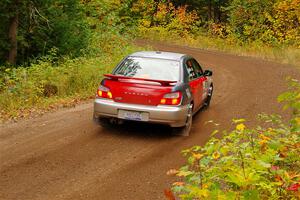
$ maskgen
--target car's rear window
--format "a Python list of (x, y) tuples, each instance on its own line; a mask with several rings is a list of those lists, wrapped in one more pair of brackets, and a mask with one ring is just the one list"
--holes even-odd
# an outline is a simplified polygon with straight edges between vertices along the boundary
[(114, 74), (116, 75), (120, 75), (128, 77), (142, 78), (158, 80), (177, 81), (179, 80), (179, 62), (174, 60), (161, 59), (151, 58), (133, 57), (129, 57), (126, 59), (115, 69)]

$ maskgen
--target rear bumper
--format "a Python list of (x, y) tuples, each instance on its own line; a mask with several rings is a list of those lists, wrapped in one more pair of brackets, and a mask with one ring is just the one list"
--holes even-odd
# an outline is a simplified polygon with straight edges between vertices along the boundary
[(119, 110), (134, 111), (138, 112), (147, 113), (148, 119), (145, 121), (153, 123), (158, 123), (170, 125), (172, 127), (180, 127), (185, 125), (187, 115), (188, 111), (188, 105), (180, 106), (151, 106), (132, 104), (128, 104), (115, 102), (111, 100), (101, 99), (95, 99), (94, 104), (94, 118), (105, 117), (109, 117), (120, 118), (119, 114)]

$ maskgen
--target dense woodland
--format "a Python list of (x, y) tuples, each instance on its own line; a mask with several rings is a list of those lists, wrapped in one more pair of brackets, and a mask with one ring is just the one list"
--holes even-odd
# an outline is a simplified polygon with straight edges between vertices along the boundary
[(88, 55), (93, 45), (106, 34), (131, 37), (136, 36), (142, 37), (146, 34), (151, 34), (151, 30), (167, 35), (177, 35), (182, 38), (200, 35), (229, 39), (236, 43), (246, 43), (257, 41), (270, 46), (293, 46), (300, 48), (300, 0), (111, 0), (45, 0), (41, 1), (35, 0), (2, 0), (0, 4), (0, 64), (5, 65), (25, 65), (41, 57), (54, 53), (58, 55), (67, 55), (73, 57)]

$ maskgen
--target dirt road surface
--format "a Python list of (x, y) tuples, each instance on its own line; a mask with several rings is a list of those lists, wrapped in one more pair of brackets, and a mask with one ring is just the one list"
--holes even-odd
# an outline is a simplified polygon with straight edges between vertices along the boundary
[[(39, 118), (25, 120), (16, 123), (0, 125), (0, 200), (24, 200), (89, 199), (112, 200), (117, 199), (144, 200), (148, 199), (153, 200), (164, 199), (163, 190), (169, 187), (174, 178), (166, 175), (167, 170), (181, 166), (185, 159), (181, 156), (180, 151), (193, 145), (205, 143), (213, 127), (203, 124), (210, 119), (221, 124), (221, 128), (230, 128), (231, 118), (249, 118), (249, 125), (253, 124), (257, 114), (262, 112), (271, 113), (281, 113), (281, 107), (276, 101), (276, 96), (286, 89), (285, 77), (291, 75), (299, 78), (298, 70), (287, 65), (282, 65), (257, 59), (237, 56), (190, 48), (163, 44), (152, 44), (158, 50), (179, 52), (192, 55), (206, 68), (213, 69), (215, 91), (211, 105), (209, 109), (199, 113), (195, 116), (191, 133), (189, 137), (172, 136), (168, 128), (156, 125), (148, 125), (131, 123), (124, 127), (114, 127), (105, 129), (92, 123), (92, 101), (72, 108), (45, 115)], [(140, 45), (145, 44), (140, 41)]]

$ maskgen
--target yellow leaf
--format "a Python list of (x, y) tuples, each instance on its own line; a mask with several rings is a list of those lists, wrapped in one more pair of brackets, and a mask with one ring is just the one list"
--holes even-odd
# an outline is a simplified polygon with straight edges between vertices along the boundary
[(197, 192), (199, 197), (199, 199), (201, 199), (205, 198), (209, 196), (209, 190), (205, 189), (202, 189)]
[(259, 135), (259, 137), (263, 140), (265, 140), (268, 141), (272, 139), (262, 134)]
[(274, 184), (279, 186), (283, 185), (283, 182), (273, 182)]
[(267, 140), (263, 140), (259, 141), (260, 146), (261, 145), (265, 145), (263, 144), (267, 143)]
[(236, 130), (243, 131), (245, 131), (243, 130), (247, 127), (242, 123), (241, 123), (236, 126)]
[(216, 160), (220, 157), (220, 153), (217, 151), (213, 153), (212, 157)]
[(196, 159), (201, 159), (203, 156), (203, 154), (197, 153), (193, 153), (193, 157)]
[(184, 182), (175, 182), (171, 185), (176, 186), (183, 186), (184, 184)]
[(216, 135), (219, 131), (220, 130), (215, 130), (211, 133), (211, 137), (212, 136)]
[(297, 123), (298, 124), (300, 124), (300, 117), (296, 117), (295, 120)]
[(247, 121), (244, 119), (232, 119), (233, 123), (238, 124), (236, 123), (241, 123)]

